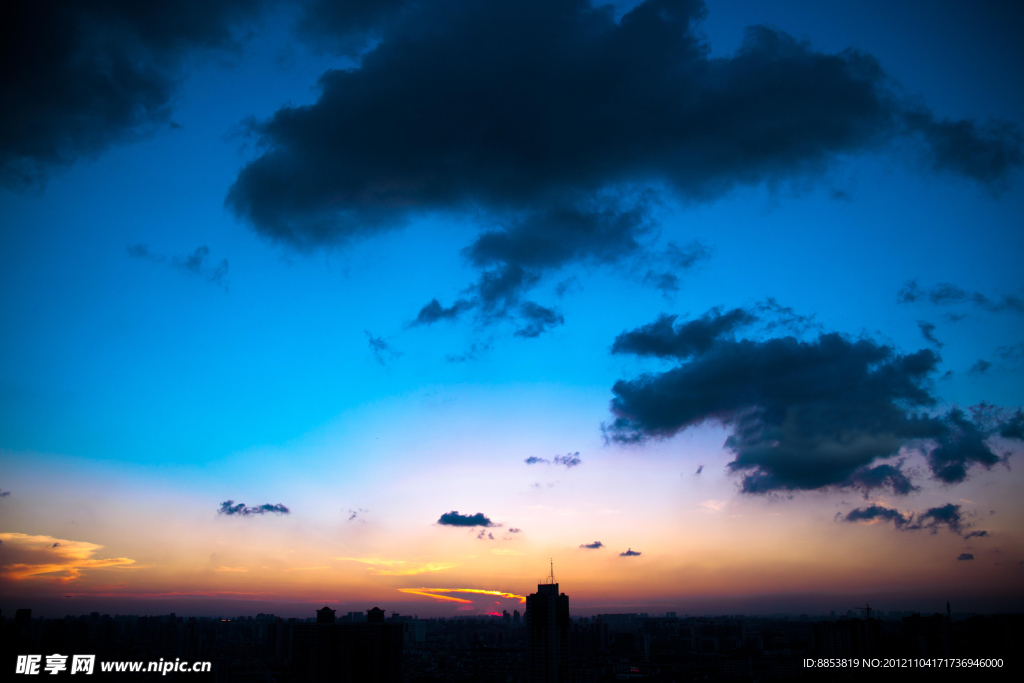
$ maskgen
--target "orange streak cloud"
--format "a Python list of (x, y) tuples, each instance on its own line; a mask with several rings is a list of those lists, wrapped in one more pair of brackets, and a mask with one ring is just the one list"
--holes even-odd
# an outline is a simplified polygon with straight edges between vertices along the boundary
[[(397, 589), (402, 592), (411, 593), (442, 599), (458, 600), (454, 598), (445, 598), (439, 595), (433, 595), (433, 593), (466, 593), (488, 595), (517, 599), (522, 603), (526, 603), (526, 597), (511, 593), (492, 590), (461, 588), (419, 588), (415, 589)], [(462, 602), (472, 602), (463, 600)]]
[(456, 602), (459, 603), (472, 604), (471, 600), (457, 598), (425, 592), (425, 590), (411, 589), (398, 589), (400, 592), (434, 598), (439, 600)]

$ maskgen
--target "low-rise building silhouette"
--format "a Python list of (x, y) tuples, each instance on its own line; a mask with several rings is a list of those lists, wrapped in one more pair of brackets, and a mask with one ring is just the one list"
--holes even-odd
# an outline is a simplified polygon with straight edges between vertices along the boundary
[(367, 621), (360, 623), (336, 623), (334, 610), (326, 607), (317, 611), (317, 622), (312, 624), (296, 624), (292, 626), (291, 641), (291, 662), (295, 680), (307, 683), (333, 682), (346, 683), (397, 683), (401, 680), (404, 627), (402, 623), (385, 623), (383, 610), (375, 607), (367, 612)]

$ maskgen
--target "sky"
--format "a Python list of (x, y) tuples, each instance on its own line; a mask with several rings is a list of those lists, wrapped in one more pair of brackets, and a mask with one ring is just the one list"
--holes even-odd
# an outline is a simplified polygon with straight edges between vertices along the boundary
[(15, 2), (0, 61), (0, 610), (59, 616), (86, 612), (310, 615), (316, 606), (447, 616), (512, 611), (553, 570), (576, 615), (608, 612), (755, 613), (844, 611), (866, 600), (880, 610), (1024, 610), (1024, 508), (1020, 462), (1024, 437), (1024, 233), (1022, 9), (1014, 2), (775, 2), (663, 0), (596, 5), (580, 0), (187, 1), (160, 8), (119, 1), (65, 2)]

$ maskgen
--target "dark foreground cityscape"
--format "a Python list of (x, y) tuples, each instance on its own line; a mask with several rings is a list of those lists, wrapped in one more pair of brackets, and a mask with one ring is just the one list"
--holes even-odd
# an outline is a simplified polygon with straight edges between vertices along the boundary
[[(947, 605), (944, 613), (881, 612), (867, 607), (840, 615), (704, 616), (634, 613), (571, 617), (568, 596), (549, 582), (527, 597), (524, 614), (422, 619), (374, 608), (341, 616), (326, 606), (307, 619), (282, 618), (269, 614), (235, 617), (130, 616), (93, 613), (56, 619), (33, 618), (30, 609), (18, 609), (13, 618), (0, 614), (0, 637), (6, 680), (13, 670), (17, 676), (84, 674), (126, 680), (206, 680), (232, 682), (317, 681), (412, 683), (439, 681), (517, 683), (596, 683), (625, 680), (676, 682), (702, 680), (851, 680), (884, 673), (875, 669), (902, 669), (907, 676), (954, 668), (974, 678), (1001, 676), (1017, 670), (1024, 637), (1024, 614), (957, 614)], [(95, 656), (93, 662), (78, 662), (82, 654)]]

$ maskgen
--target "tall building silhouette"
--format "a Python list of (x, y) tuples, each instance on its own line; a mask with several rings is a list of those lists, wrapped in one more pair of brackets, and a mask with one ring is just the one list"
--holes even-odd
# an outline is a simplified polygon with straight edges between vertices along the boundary
[(553, 565), (548, 584), (539, 584), (537, 593), (529, 595), (526, 600), (526, 613), (525, 617), (528, 634), (528, 683), (564, 683), (570, 680), (569, 641), (571, 624), (568, 595), (559, 592), (559, 585), (554, 582)]

